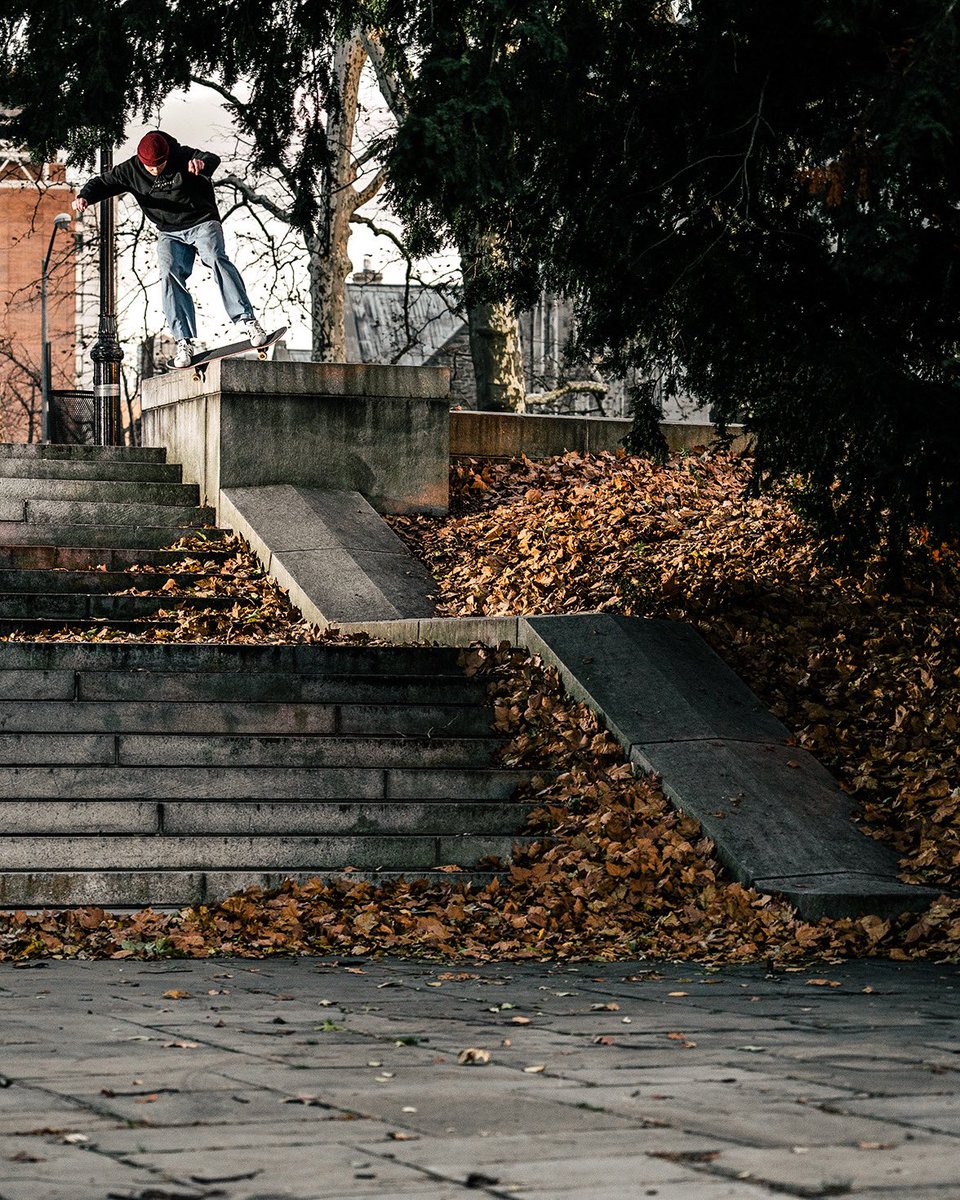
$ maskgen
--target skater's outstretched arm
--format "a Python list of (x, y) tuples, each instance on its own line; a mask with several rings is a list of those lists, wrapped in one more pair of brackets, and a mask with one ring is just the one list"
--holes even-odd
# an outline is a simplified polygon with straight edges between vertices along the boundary
[(81, 189), (72, 205), (73, 209), (82, 214), (89, 204), (123, 194), (129, 190), (129, 183), (113, 168), (98, 175), (89, 180)]

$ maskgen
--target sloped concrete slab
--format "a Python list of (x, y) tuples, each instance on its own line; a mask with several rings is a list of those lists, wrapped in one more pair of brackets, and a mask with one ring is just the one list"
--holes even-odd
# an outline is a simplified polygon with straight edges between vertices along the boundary
[(644, 770), (660, 775), (665, 793), (680, 809), (696, 817), (717, 846), (724, 863), (741, 882), (792, 875), (816, 876), (858, 872), (894, 877), (898, 858), (891, 849), (865, 836), (852, 824), (854, 806), (829, 774), (812, 756), (783, 745), (710, 740), (661, 743), (634, 748), (630, 758)]
[(705, 738), (734, 738), (744, 741), (785, 742), (790, 734), (736, 674), (707, 645), (693, 627), (669, 620), (643, 620), (599, 614), (534, 617), (524, 619), (527, 647), (564, 672), (568, 688), (576, 698), (603, 710), (609, 729), (625, 745)]
[(430, 596), (436, 585), (423, 564), (415, 557), (359, 492), (334, 492), (277, 485), (222, 490), (219, 509), (223, 520), (245, 537), (268, 571), (288, 593), (307, 620), (320, 625), (430, 617), (435, 612)]
[[(753, 882), (760, 891), (780, 894), (798, 909), (807, 920), (813, 921), (838, 914), (870, 914), (886, 917), (896, 916), (903, 912), (924, 907), (938, 897), (933, 889), (911, 888), (888, 875), (881, 876), (858, 872), (839, 872), (835, 874), (823, 874), (795, 877), (756, 878)], [(905, 904), (904, 899), (907, 892), (909, 902)]]
[(908, 886), (897, 880), (897, 854), (859, 831), (853, 823), (854, 804), (811, 754), (789, 743), (789, 732), (691, 627), (674, 622), (585, 614), (576, 616), (521, 618), (518, 639), (559, 671), (569, 692), (597, 712), (638, 769), (660, 775), (665, 794), (678, 808), (696, 818), (716, 845), (718, 857), (739, 881), (787, 896), (805, 919), (919, 910), (936, 898), (935, 890)]

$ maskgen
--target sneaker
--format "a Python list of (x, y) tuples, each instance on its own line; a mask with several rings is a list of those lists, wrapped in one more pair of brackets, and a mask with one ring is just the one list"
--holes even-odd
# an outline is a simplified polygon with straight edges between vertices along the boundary
[(251, 346), (255, 348), (264, 345), (269, 339), (269, 335), (264, 329), (255, 317), (251, 317), (241, 322), (244, 332), (249, 339)]
[(189, 366), (192, 361), (194, 353), (193, 343), (191, 339), (181, 339), (177, 341), (175, 355), (173, 361), (175, 367), (180, 368)]

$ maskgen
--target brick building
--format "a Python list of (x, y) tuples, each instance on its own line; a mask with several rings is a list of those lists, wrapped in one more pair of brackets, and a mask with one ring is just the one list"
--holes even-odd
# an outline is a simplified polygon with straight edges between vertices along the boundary
[[(56, 215), (69, 210), (75, 192), (67, 185), (63, 163), (33, 164), (25, 154), (0, 144), (0, 441), (29, 441), (40, 439), (41, 295), (41, 264), (48, 246)], [(56, 389), (76, 387), (76, 298), (75, 245), (70, 230), (58, 232), (48, 270), (48, 338), (51, 344), (51, 386)]]

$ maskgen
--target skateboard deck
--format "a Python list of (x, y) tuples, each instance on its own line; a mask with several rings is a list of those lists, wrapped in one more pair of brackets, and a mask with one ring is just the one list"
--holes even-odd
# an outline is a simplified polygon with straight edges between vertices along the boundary
[(267, 341), (260, 346), (252, 347), (248, 338), (228, 345), (206, 350), (194, 355), (190, 363), (183, 367), (173, 367), (174, 370), (193, 370), (194, 378), (199, 380), (207, 365), (212, 361), (254, 351), (261, 360), (266, 359), (268, 349), (287, 332), (288, 327), (284, 326), (269, 335)]

